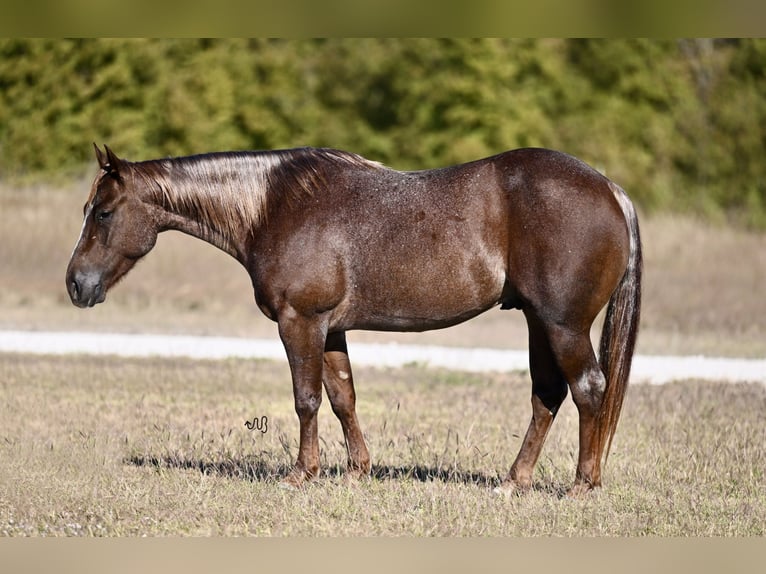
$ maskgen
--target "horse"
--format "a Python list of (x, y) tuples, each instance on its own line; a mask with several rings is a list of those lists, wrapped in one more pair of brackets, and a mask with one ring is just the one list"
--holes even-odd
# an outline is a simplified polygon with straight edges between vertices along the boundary
[[(532, 417), (515, 461), (495, 491), (506, 494), (530, 490), (535, 466), (547, 434), (562, 403), (570, 390), (579, 416), (579, 453), (570, 496), (579, 496), (601, 486), (602, 459), (606, 463), (627, 388), (640, 317), (642, 259), (639, 226), (635, 208), (623, 189), (587, 164), (563, 152), (539, 148), (516, 149), (460, 165), (421, 171), (399, 171), (349, 152), (325, 148), (300, 148), (264, 151), (222, 152), (134, 162), (119, 158), (107, 145), (103, 151), (94, 143), (99, 168), (83, 210), (83, 226), (66, 271), (66, 286), (73, 305), (84, 308), (103, 302), (109, 289), (152, 249), (160, 232), (175, 229), (208, 242), (239, 260), (251, 277), (256, 305), (276, 324), (289, 363), (300, 438), (296, 463), (279, 484), (295, 489), (320, 475), (317, 417), (324, 389), (343, 430), (347, 454), (347, 475), (352, 478), (370, 475), (370, 457), (356, 413), (356, 396), (346, 340), (348, 330), (422, 331), (452, 326), (493, 308), (522, 310), (528, 324)], [(594, 319), (606, 305), (597, 359), (589, 335)]]

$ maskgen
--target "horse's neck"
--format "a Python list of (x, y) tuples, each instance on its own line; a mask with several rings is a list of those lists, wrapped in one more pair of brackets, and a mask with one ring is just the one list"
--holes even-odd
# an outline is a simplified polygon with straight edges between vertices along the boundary
[(177, 230), (199, 238), (228, 253), (244, 263), (246, 255), (246, 244), (259, 225), (265, 208), (266, 180), (262, 162), (246, 160), (239, 157), (192, 162), (168, 162), (155, 164), (155, 202), (163, 211), (165, 220), (162, 228)]
[(244, 262), (246, 247), (243, 234), (233, 236), (229, 233), (225, 233), (205, 222), (188, 214), (185, 210), (176, 208), (169, 209), (165, 206), (162, 206), (164, 220), (162, 230), (176, 230), (200, 239), (222, 250), (240, 261)]

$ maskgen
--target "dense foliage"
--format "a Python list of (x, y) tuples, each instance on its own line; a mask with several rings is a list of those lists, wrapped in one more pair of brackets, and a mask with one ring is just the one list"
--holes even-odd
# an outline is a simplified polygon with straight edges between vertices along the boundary
[(542, 146), (565, 150), (597, 166), (629, 191), (645, 209), (692, 210), (718, 216), (724, 214), (758, 228), (766, 225), (766, 40), (506, 40), (502, 39), (174, 40), (128, 39), (26, 40), (0, 39), (0, 178), (49, 177), (76, 173), (92, 160), (91, 141), (108, 143), (121, 155), (134, 159), (228, 149), (260, 149), (311, 145), (349, 149), (401, 169), (418, 169), (466, 161), (515, 147)]

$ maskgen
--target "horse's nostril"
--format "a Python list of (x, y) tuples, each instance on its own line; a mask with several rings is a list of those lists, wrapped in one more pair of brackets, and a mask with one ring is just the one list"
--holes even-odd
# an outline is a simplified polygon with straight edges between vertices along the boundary
[(77, 281), (72, 279), (71, 284), (71, 293), (74, 299), (79, 299), (80, 295), (80, 287)]

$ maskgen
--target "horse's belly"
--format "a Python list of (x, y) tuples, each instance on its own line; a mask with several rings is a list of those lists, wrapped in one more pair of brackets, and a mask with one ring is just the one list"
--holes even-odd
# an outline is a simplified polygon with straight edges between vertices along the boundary
[(418, 332), (445, 328), (458, 324), (474, 317), (493, 306), (489, 305), (481, 308), (475, 308), (459, 313), (446, 313), (418, 314), (413, 312), (401, 311), (391, 313), (383, 312), (369, 312), (349, 323), (344, 330), (362, 330), (385, 331)]
[(375, 279), (354, 280), (345, 303), (339, 311), (339, 316), (343, 316), (348, 329), (359, 329), (393, 331), (421, 331), (449, 327), (476, 316), (499, 303), (501, 299), (506, 281), (505, 268), (500, 258), (477, 257), (460, 265), (437, 265), (432, 261), (422, 261), (391, 267), (384, 272), (375, 274)]

